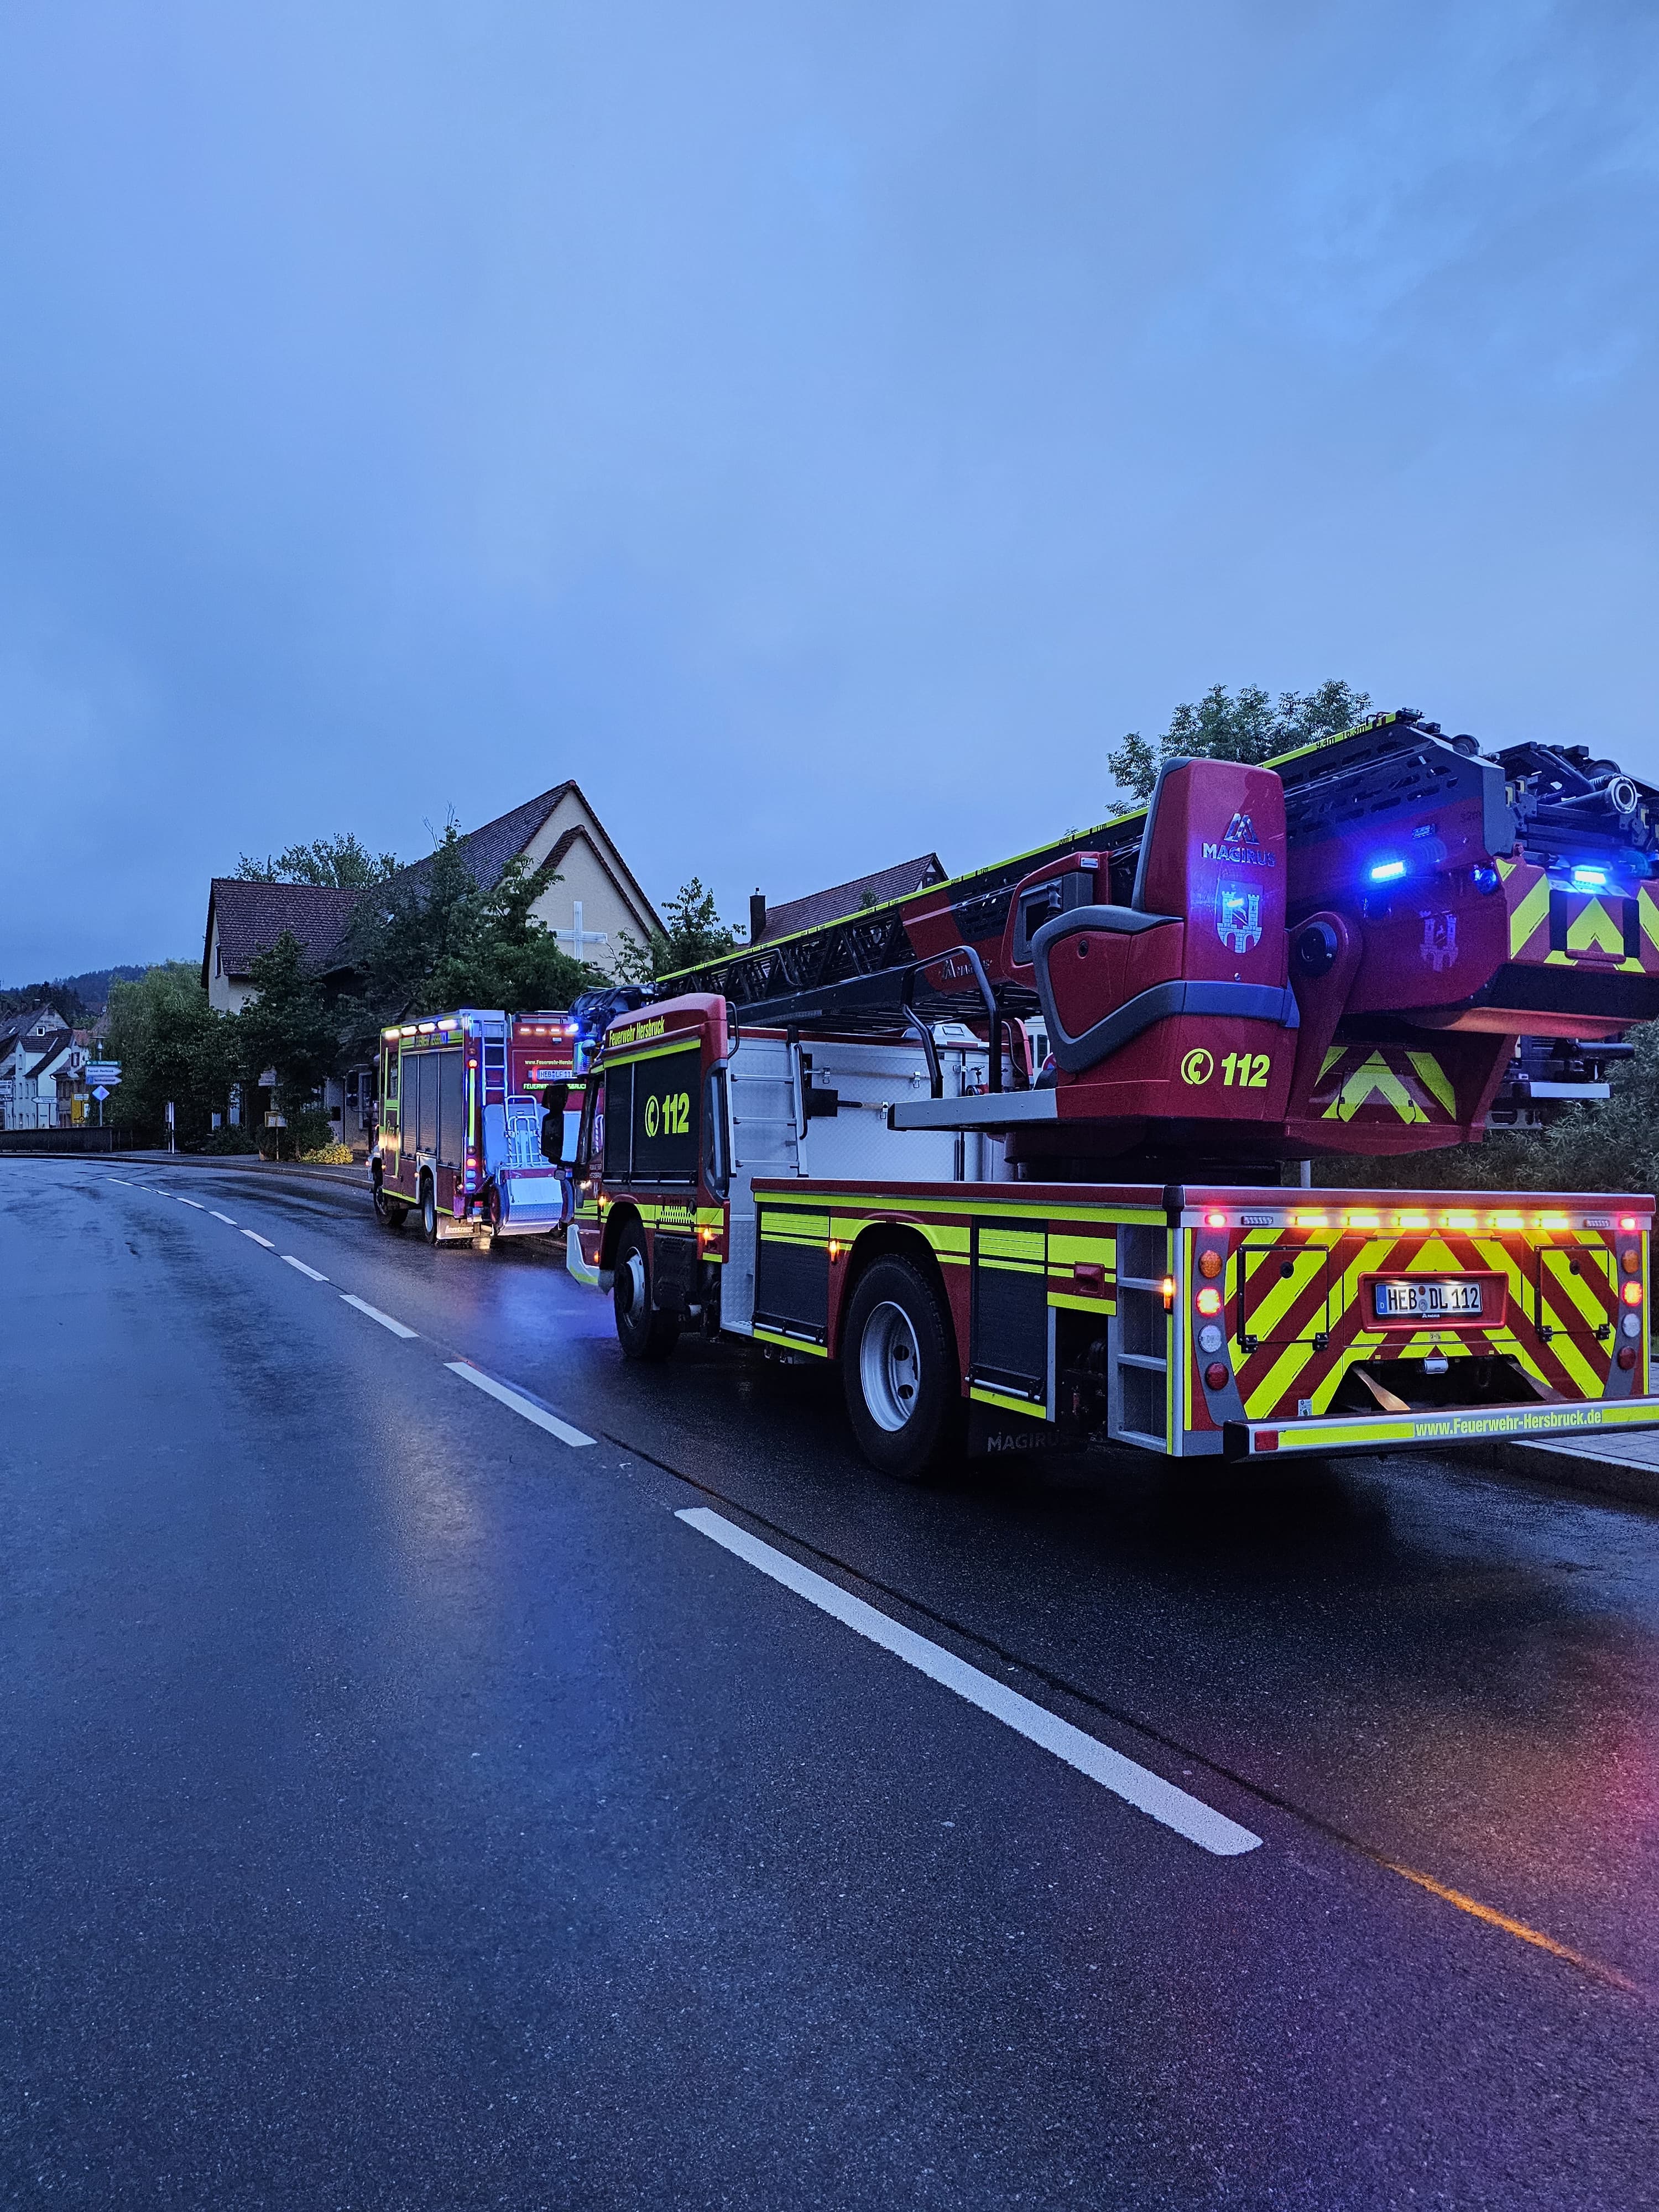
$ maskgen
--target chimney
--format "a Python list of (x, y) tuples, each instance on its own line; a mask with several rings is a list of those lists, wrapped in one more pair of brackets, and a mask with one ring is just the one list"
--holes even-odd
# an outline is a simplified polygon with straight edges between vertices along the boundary
[(758, 886), (750, 898), (750, 941), (751, 945), (758, 942), (764, 934), (767, 923), (767, 905), (765, 897)]

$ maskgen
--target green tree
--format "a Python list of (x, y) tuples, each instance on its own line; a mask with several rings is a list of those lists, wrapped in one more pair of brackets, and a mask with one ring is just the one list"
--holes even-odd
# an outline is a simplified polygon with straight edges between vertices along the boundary
[(290, 846), (280, 856), (260, 859), (243, 854), (235, 874), (243, 880), (287, 882), (337, 888), (368, 888), (394, 875), (400, 865), (393, 854), (372, 854), (349, 830), (334, 837)]
[(275, 1072), (276, 1110), (295, 1127), (326, 1079), (339, 1071), (342, 1051), (341, 1023), (296, 938), (285, 930), (271, 946), (253, 957), (248, 973), (257, 993), (235, 1018), (235, 1050), (246, 1100), (263, 1072)]
[(381, 1027), (419, 1012), (462, 1005), (498, 1007), (510, 1012), (568, 1006), (579, 993), (606, 980), (597, 969), (570, 957), (532, 908), (559, 877), (550, 860), (533, 869), (516, 857), (489, 889), (479, 885), (468, 862), (465, 839), (452, 822), (419, 878), (406, 871), (378, 897), (363, 900), (352, 923), (347, 954), (360, 979), (347, 1013), (349, 1038), (357, 1053), (371, 1053)]
[(235, 1021), (211, 1008), (194, 964), (174, 961), (150, 967), (137, 980), (115, 982), (110, 989), (106, 1056), (121, 1063), (123, 1079), (106, 1106), (106, 1118), (158, 1136), (164, 1125), (166, 1103), (174, 1103), (177, 1140), (189, 1146), (208, 1134), (213, 1113), (227, 1111), (232, 1085), (240, 1076)]
[(643, 945), (628, 932), (620, 932), (617, 972), (623, 981), (650, 983), (681, 970), (720, 958), (737, 949), (739, 941), (734, 931), (719, 920), (714, 898), (695, 875), (665, 907), (665, 929), (653, 929)]
[(1172, 757), (1199, 757), (1256, 763), (1356, 725), (1371, 710), (1370, 696), (1338, 679), (1330, 679), (1306, 695), (1284, 691), (1275, 702), (1264, 689), (1244, 685), (1235, 696), (1218, 683), (1196, 703), (1179, 704), (1166, 731), (1153, 741), (1131, 732), (1107, 757), (1108, 765), (1129, 803), (1144, 804), (1151, 795), (1162, 761)]

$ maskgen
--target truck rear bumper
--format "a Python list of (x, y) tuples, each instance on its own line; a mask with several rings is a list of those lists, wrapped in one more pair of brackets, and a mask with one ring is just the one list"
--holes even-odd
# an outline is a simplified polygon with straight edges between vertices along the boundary
[(1234, 1461), (1273, 1453), (1328, 1453), (1405, 1447), (1429, 1448), (1483, 1440), (1621, 1432), (1659, 1426), (1659, 1395), (1620, 1400), (1483, 1407), (1451, 1407), (1415, 1413), (1226, 1423), (1224, 1433), (1224, 1455)]

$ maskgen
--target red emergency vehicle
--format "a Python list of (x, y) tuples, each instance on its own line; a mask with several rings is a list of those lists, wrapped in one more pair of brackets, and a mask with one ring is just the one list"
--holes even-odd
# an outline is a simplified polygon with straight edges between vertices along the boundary
[(483, 1244), (499, 1237), (554, 1233), (568, 1223), (572, 1209), (571, 1180), (566, 1166), (580, 1119), (582, 1084), (576, 1072), (578, 1026), (564, 1009), (519, 1014), (466, 1008), (384, 1030), (380, 1072), (380, 1119), (370, 1162), (375, 1213), (390, 1226), (399, 1230), (414, 1210), (428, 1243), (465, 1240)]
[[(1577, 750), (1517, 747), (1495, 759), (1401, 714), (1264, 767), (1172, 762), (1146, 809), (1054, 847), (687, 973), (676, 995), (614, 1019), (592, 1063), (578, 1148), (570, 1271), (611, 1292), (623, 1351), (660, 1358), (686, 1327), (752, 1340), (783, 1357), (839, 1360), (854, 1430), (873, 1462), (904, 1477), (928, 1473), (969, 1440), (1000, 1451), (1099, 1437), (1166, 1454), (1236, 1457), (1655, 1425), (1659, 1400), (1648, 1393), (1648, 1195), (1306, 1188), (1309, 1152), (1400, 1152), (1474, 1139), (1523, 1033), (1571, 1039), (1583, 1055), (1659, 1011), (1659, 795)], [(1033, 1078), (1020, 1042), (1036, 1029), (1051, 1057)]]

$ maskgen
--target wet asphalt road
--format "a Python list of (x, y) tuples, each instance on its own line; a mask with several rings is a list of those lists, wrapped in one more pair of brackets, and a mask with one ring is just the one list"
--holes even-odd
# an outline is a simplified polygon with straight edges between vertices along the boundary
[[(1658, 2203), (1659, 1517), (1491, 1480), (1471, 1461), (1358, 1462), (1212, 1483), (1099, 1459), (984, 1472), (945, 1493), (886, 1485), (854, 1456), (830, 1376), (685, 1342), (663, 1370), (623, 1369), (604, 1302), (528, 1245), (487, 1256), (387, 1235), (359, 1194), (209, 1165), (0, 1160), (7, 1412), (0, 1440), (0, 2203), (224, 2207), (1642, 2207)], [(1258, 1835), (1260, 1849), (1212, 1856), (677, 1519), (699, 1507), (755, 1535)], [(469, 1385), (452, 1360), (520, 1388), (594, 1443), (573, 1445)], [(395, 1337), (343, 1293), (416, 1332)]]

